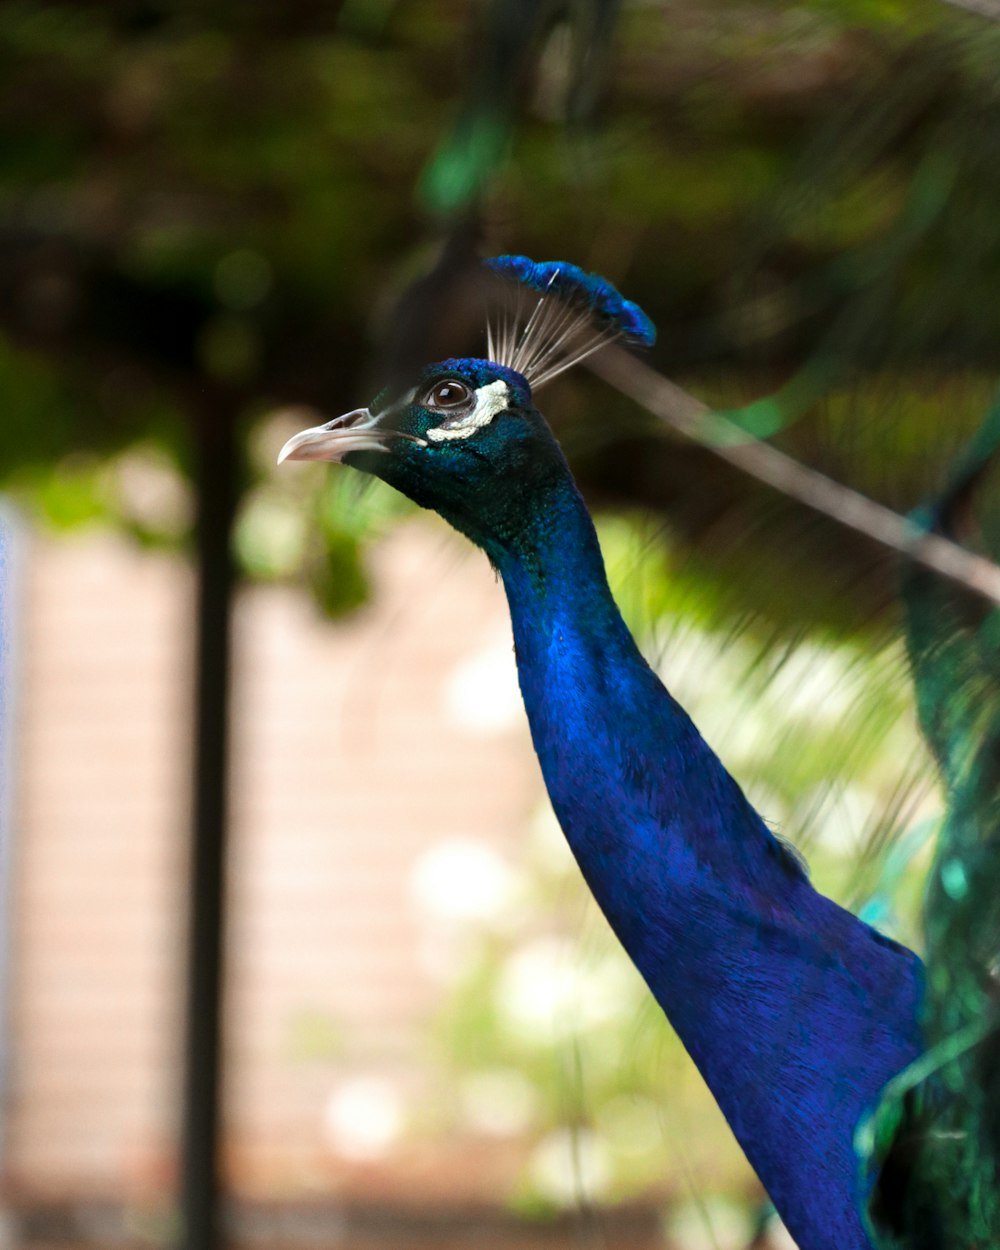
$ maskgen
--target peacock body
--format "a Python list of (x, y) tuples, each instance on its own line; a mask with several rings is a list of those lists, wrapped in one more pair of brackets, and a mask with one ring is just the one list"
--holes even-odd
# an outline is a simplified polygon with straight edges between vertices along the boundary
[(594, 526), (557, 442), (534, 404), (532, 389), (612, 338), (647, 344), (655, 333), (645, 316), (604, 281), (563, 264), (540, 265), (516, 256), (488, 263), (530, 298), (528, 315), (508, 304), (489, 336), (489, 359), (446, 359), (364, 408), (289, 439), (280, 458), (338, 460), (385, 480), (422, 506), (433, 509), (484, 550), (502, 579), (510, 609), (520, 685), (540, 766), (555, 812), (590, 889), (711, 1089), (750, 1161), (801, 1250), (868, 1250), (876, 1243), (867, 1215), (876, 1177), (865, 1179), (854, 1141), (859, 1122), (875, 1112), (883, 1087), (923, 1054), (924, 971), (918, 958), (814, 889), (799, 861), (774, 835), (640, 653), (611, 596)]

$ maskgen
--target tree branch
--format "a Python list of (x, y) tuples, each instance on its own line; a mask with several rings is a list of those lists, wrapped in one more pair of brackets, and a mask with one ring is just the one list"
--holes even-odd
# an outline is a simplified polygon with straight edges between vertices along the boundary
[(592, 358), (587, 365), (597, 376), (676, 430), (742, 472), (786, 495), (1000, 606), (1000, 566), (943, 537), (922, 531), (912, 520), (809, 467), (769, 444), (752, 440), (734, 423), (708, 409), (704, 404), (621, 347), (611, 347)]
[(943, 0), (944, 3), (992, 20), (1000, 20), (1000, 0)]

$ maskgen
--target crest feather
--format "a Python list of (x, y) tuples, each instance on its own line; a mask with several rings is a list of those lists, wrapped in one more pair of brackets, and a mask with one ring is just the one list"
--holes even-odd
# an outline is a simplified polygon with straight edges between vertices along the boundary
[(503, 282), (508, 298), (502, 302), (499, 324), (487, 326), (489, 358), (522, 374), (535, 389), (608, 343), (618, 340), (634, 346), (651, 346), (657, 337), (654, 325), (638, 305), (624, 298), (609, 281), (567, 262), (535, 262), (525, 256), (507, 255), (485, 260), (484, 267)]

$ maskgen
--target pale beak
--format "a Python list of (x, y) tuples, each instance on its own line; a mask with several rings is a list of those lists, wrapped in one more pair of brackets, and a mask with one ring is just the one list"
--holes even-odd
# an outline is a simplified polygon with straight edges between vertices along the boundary
[(387, 451), (387, 440), (396, 432), (389, 430), (378, 431), (377, 420), (367, 408), (360, 408), (337, 417), (322, 425), (306, 429), (294, 435), (284, 445), (276, 458), (279, 465), (286, 460), (323, 461), (340, 462), (347, 453), (360, 450)]

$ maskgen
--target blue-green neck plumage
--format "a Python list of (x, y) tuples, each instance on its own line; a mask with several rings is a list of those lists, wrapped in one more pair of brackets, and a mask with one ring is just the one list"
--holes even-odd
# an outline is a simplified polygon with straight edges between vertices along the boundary
[(642, 658), (612, 599), (592, 521), (563, 461), (545, 456), (536, 481), (523, 485), (514, 499), (484, 501), (473, 523), (454, 514), (449, 518), (485, 548), (503, 578), (511, 610), (520, 683), (540, 764), (553, 806), (591, 890), (708, 1082), (747, 1154), (802, 1250), (859, 1250), (870, 1245), (862, 1221), (853, 1129), (887, 1080), (918, 1053), (919, 963), (912, 954), (881, 936), (814, 890), (794, 857), (775, 839), (688, 718)]

